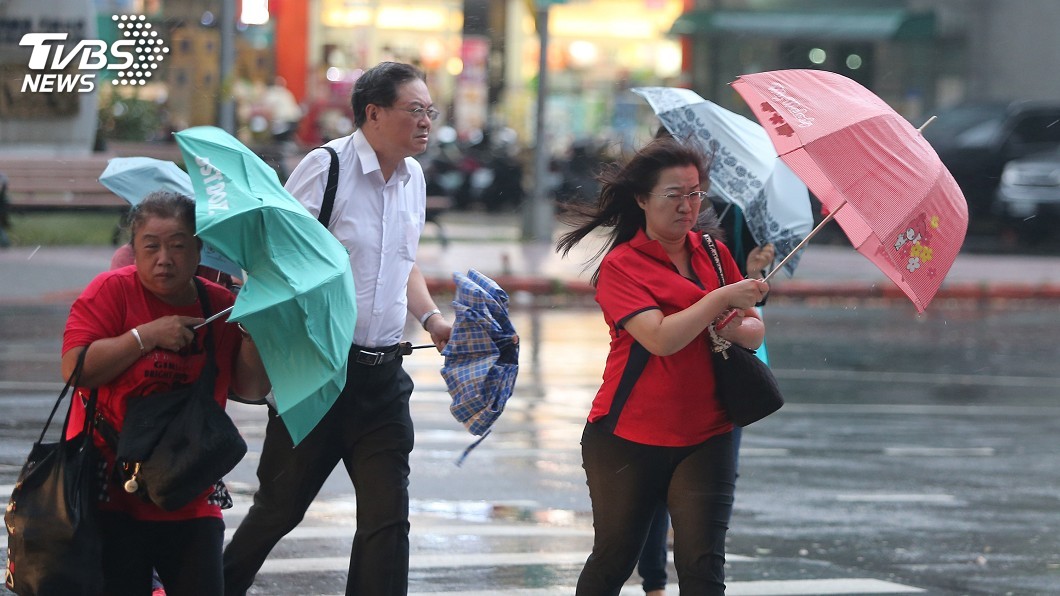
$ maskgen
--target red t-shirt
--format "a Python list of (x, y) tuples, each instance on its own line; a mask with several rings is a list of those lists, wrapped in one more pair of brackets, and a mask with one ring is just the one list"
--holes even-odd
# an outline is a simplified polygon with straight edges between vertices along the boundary
[[(591, 423), (603, 420), (614, 406), (618, 415), (609, 419), (615, 423), (613, 434), (638, 443), (660, 446), (683, 446), (694, 445), (731, 430), (732, 426), (715, 397), (709, 335), (706, 331), (678, 352), (664, 357), (649, 354), (621, 325), (630, 317), (649, 309), (658, 309), (667, 316), (689, 307), (720, 285), (709, 254), (703, 247), (699, 232), (689, 232), (687, 241), (690, 247), (692, 268), (703, 287), (681, 275), (658, 242), (649, 239), (642, 229), (629, 241), (614, 248), (602, 260), (595, 296), (610, 330), (611, 342), (601, 386), (594, 400), (588, 419)], [(743, 279), (726, 246), (716, 242), (724, 273), (730, 283)]]
[[(71, 308), (63, 339), (62, 353), (91, 344), (95, 340), (120, 336), (135, 327), (168, 315), (204, 317), (203, 308), (198, 301), (189, 306), (179, 307), (166, 304), (142, 286), (134, 265), (102, 273), (90, 282)], [(110, 382), (98, 388), (98, 406), (108, 422), (120, 432), (129, 398), (168, 390), (175, 384), (186, 384), (197, 377), (205, 362), (205, 327), (197, 331), (195, 345), (178, 353), (161, 349), (152, 350)], [(184, 508), (169, 512), (126, 492), (113, 480), (107, 483), (107, 500), (100, 503), (100, 509), (125, 511), (137, 519), (162, 521), (221, 516), (220, 507), (207, 502), (212, 488)], [(236, 356), (242, 339), (237, 327), (222, 317), (210, 324), (213, 334), (217, 375), (214, 397), (220, 405), (225, 406)], [(212, 314), (234, 304), (234, 296), (222, 286), (203, 280), (207, 290)], [(79, 432), (84, 420), (84, 407), (81, 399), (74, 398), (70, 426), (71, 432)], [(114, 453), (97, 432), (94, 440), (108, 462), (108, 479), (114, 463)], [(80, 388), (76, 394), (87, 399), (90, 390)]]

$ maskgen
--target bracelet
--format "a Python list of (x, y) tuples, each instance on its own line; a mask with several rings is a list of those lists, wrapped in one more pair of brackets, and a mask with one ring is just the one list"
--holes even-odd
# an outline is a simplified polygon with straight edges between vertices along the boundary
[(439, 308), (435, 308), (423, 314), (420, 318), (420, 323), (422, 327), (426, 330), (426, 323), (432, 316), (442, 314)]
[(130, 331), (137, 343), (140, 350), (142, 356), (146, 354), (146, 350), (139, 333), (136, 327), (134, 327)]

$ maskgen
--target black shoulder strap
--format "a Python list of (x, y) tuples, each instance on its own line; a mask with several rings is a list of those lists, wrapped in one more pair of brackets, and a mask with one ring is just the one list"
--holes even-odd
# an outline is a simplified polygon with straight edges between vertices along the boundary
[[(198, 295), (204, 318), (209, 318), (213, 313), (210, 303), (208, 293), (205, 284), (196, 275), (193, 279)], [(207, 365), (213, 364), (214, 348), (213, 343), (212, 324), (205, 324), (205, 340), (204, 342), (208, 358)]]
[(330, 164), (328, 177), (318, 217), (318, 221), (328, 229), (330, 223), (337, 190), (339, 167), (338, 154), (334, 148), (326, 146), (316, 147), (322, 148), (328, 151), (330, 155)]
[(720, 259), (715, 243), (709, 234), (703, 234), (703, 243), (710, 254), (711, 258), (713, 264), (719, 280), (719, 286), (723, 286), (727, 283), (725, 278)]

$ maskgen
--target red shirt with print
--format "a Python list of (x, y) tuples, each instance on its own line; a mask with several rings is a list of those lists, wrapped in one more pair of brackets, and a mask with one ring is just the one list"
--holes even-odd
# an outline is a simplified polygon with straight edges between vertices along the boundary
[[(718, 277), (698, 231), (689, 232), (686, 242), (691, 250), (691, 265), (699, 284), (682, 276), (670, 260), (662, 246), (640, 230), (631, 240), (616, 247), (605, 256), (601, 264), (595, 296), (610, 330), (611, 342), (603, 376), (603, 383), (594, 400), (588, 418), (590, 422), (605, 422), (615, 435), (637, 443), (660, 446), (690, 446), (730, 431), (732, 426), (714, 395), (714, 383), (709, 335), (706, 330), (684, 348), (669, 356), (650, 355), (622, 326), (634, 314), (657, 308), (665, 315), (671, 315), (689, 307), (719, 285)], [(743, 278), (726, 245), (716, 242), (724, 273), (730, 284)]]
[[(86, 288), (71, 308), (63, 340), (63, 352), (91, 344), (95, 340), (120, 336), (135, 327), (169, 315), (204, 317), (203, 307), (198, 301), (188, 306), (172, 306), (160, 300), (139, 282), (135, 265), (101, 273)], [(117, 430), (121, 430), (129, 398), (168, 390), (177, 384), (186, 384), (197, 377), (205, 362), (205, 327), (196, 331), (196, 342), (180, 352), (157, 349), (150, 351), (113, 380), (98, 389), (98, 407), (109, 423)], [(221, 517), (220, 507), (207, 501), (212, 488), (184, 508), (169, 512), (126, 492), (114, 480), (107, 482), (107, 500), (100, 503), (100, 510), (123, 511), (140, 520), (166, 521), (206, 517)], [(220, 405), (225, 406), (236, 356), (242, 339), (237, 327), (226, 322), (223, 317), (211, 324), (217, 370), (215, 398)], [(212, 314), (233, 305), (234, 297), (225, 287), (201, 279), (206, 288)], [(84, 406), (81, 399), (74, 399), (70, 427), (72, 432), (79, 432), (84, 420)], [(97, 432), (94, 440), (108, 462), (108, 479), (114, 464), (114, 453)], [(86, 399), (90, 390), (78, 389), (77, 395)]]

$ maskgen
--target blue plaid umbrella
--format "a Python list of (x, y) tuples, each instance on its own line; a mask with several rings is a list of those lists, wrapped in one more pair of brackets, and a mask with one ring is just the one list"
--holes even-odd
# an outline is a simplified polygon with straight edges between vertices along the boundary
[(452, 397), (451, 412), (473, 435), (485, 437), (503, 410), (513, 391), (518, 371), (518, 337), (508, 315), (508, 295), (491, 279), (472, 269), (467, 274), (453, 273), (456, 293), (453, 303), (455, 319), (450, 340), (442, 352), (446, 362), (441, 371)]

